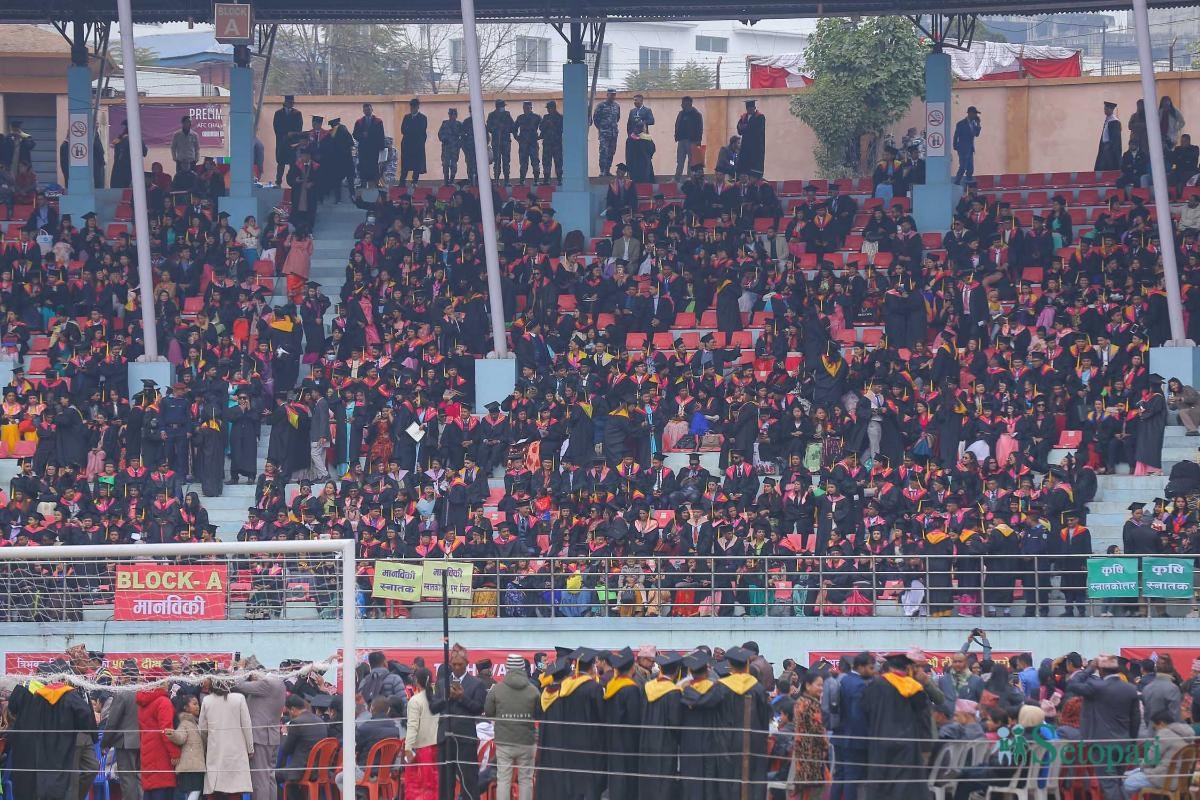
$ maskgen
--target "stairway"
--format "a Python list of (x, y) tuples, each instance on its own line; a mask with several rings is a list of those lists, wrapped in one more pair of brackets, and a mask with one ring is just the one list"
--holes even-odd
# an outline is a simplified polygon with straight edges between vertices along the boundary
[[(1122, 545), (1121, 533), (1124, 523), (1129, 517), (1128, 505), (1134, 502), (1152, 503), (1155, 498), (1164, 497), (1167, 475), (1155, 476), (1135, 476), (1127, 474), (1099, 475), (1097, 495), (1089, 507), (1087, 526), (1091, 531), (1094, 552), (1102, 554), (1109, 545)], [(1186, 436), (1183, 426), (1172, 425), (1166, 428), (1162, 455), (1163, 472), (1169, 474), (1172, 466), (1183, 460), (1196, 460), (1200, 438)], [(1130, 468), (1124, 465), (1120, 469), (1127, 472)]]

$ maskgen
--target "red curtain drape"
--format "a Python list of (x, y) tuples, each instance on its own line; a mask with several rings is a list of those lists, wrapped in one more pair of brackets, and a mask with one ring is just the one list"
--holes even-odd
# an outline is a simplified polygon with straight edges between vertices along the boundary
[(1023, 58), (1019, 59), (1020, 65), (1029, 77), (1042, 79), (1049, 78), (1081, 77), (1081, 65), (1080, 52), (1070, 57), (1065, 59), (1041, 59)]
[(775, 88), (787, 88), (787, 79), (790, 73), (787, 69), (762, 65), (752, 64), (750, 68), (750, 88), (754, 89)]

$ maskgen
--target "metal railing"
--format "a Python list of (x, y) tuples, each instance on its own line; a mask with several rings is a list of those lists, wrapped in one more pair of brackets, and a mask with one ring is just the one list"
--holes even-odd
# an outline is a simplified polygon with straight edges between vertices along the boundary
[[(907, 617), (1098, 616), (1175, 617), (1197, 616), (1195, 573), (1197, 556), (1122, 556), (1124, 574), (1114, 577), (1112, 559), (1077, 556), (1000, 556), (861, 555), (845, 558), (777, 554), (768, 556), (728, 556), (672, 558), (615, 557), (452, 560), (456, 566), (473, 566), (470, 595), (450, 600), (449, 615), (454, 618), (663, 617)], [(279, 619), (341, 618), (343, 601), (339, 562), (328, 554), (208, 556), (202, 558), (21, 560), (0, 561), (0, 622), (37, 622), (94, 620)], [(354, 589), (358, 617), (376, 619), (441, 616), (440, 596), (409, 602), (374, 596), (375, 562), (360, 561)], [(131, 571), (146, 575), (194, 575), (194, 581), (163, 586), (161, 577), (121, 578), (118, 573)], [(202, 593), (197, 582), (211, 581)]]

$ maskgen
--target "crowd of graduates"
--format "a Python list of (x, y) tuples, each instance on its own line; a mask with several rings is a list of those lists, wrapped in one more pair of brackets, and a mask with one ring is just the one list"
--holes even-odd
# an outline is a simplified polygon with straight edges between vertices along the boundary
[[(311, 246), (307, 225), (280, 211), (237, 228), (202, 195), (173, 193), (151, 179), (151, 234), (159, 346), (176, 365), (175, 385), (146, 385), (127, 402), (127, 363), (143, 352), (134, 250), (126, 233), (107, 239), (94, 217), (54, 219), (49, 249), (26, 231), (5, 250), (0, 285), (3, 345), (20, 357), (40, 338), (45, 379), (16, 374), (0, 405), (0, 435), (11, 452), (33, 449), (4, 511), (11, 541), (188, 541), (214, 537), (200, 500), (244, 479), (258, 482), (240, 539), (354, 536), (364, 558), (452, 556), (474, 560), (511, 615), (539, 614), (557, 604), (585, 613), (633, 597), (629, 614), (765, 612), (781, 591), (806, 613), (839, 613), (862, 561), (904, 585), (919, 562), (933, 613), (950, 613), (952, 585), (960, 605), (979, 606), (984, 587), (1004, 607), (1017, 581), (1036, 590), (1026, 612), (1043, 611), (1046, 576), (1077, 570), (1092, 549), (1085, 516), (1100, 473), (1160, 473), (1168, 396), (1148, 365), (1149, 348), (1169, 337), (1156, 230), (1137, 194), (1114, 193), (1089, 234), (1077, 235), (1065, 196), (1026, 228), (1008, 206), (969, 186), (939, 243), (916, 230), (905, 199), (860, 201), (839, 188), (808, 186), (786, 212), (772, 182), (692, 173), (674, 197), (642, 198), (620, 164), (604, 202), (609, 235), (591, 243), (565, 231), (537, 193), (497, 198), (502, 301), (518, 375), (512, 395), (474, 416), (474, 361), (492, 350), (477, 196), (471, 192), (355, 195), (364, 211), (340, 288), (294, 279), (292, 251)], [(1188, 310), (1200, 302), (1197, 231), (1181, 226), (1178, 247)], [(1051, 469), (1051, 452), (1066, 431), (1078, 434), (1071, 459)], [(1170, 548), (1185, 550), (1196, 527), (1190, 514), (1175, 523)], [(277, 274), (289, 275), (283, 299), (269, 304)], [(993, 555), (1018, 565), (1010, 570), (982, 572)], [(544, 556), (568, 556), (571, 566), (549, 573)], [(265, 466), (257, 455), (263, 424), (271, 425)], [(671, 453), (694, 453), (685, 469), (665, 466)], [(1200, 217), (1195, 197), (1181, 213), (1182, 225)], [(528, 590), (550, 599), (522, 604)]]

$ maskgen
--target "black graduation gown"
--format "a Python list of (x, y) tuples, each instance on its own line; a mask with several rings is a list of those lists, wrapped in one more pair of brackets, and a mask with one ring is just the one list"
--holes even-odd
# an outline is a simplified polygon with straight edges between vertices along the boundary
[(952, 578), (951, 571), (954, 541), (949, 535), (935, 543), (927, 537), (924, 548), (924, 553), (927, 558), (927, 583), (929, 595), (929, 609), (931, 614), (944, 613), (952, 610)]
[(243, 410), (236, 406), (227, 410), (226, 417), (228, 424), (231, 475), (243, 475), (252, 476), (257, 474), (257, 451), (260, 428), (258, 416), (253, 410)]
[(926, 800), (928, 793), (925, 778), (927, 770), (922, 759), (922, 744), (929, 735), (929, 707), (924, 691), (917, 686), (915, 693), (909, 693), (916, 682), (909, 679), (902, 682), (910, 696), (905, 697), (884, 676), (867, 683), (861, 702), (867, 724), (867, 780), (872, 789), (872, 800)]
[[(717, 291), (716, 306), (717, 327), (720, 332), (730, 334), (740, 331), (743, 327), (739, 302), (742, 292), (741, 286), (731, 277), (722, 282)], [(718, 343), (722, 346), (727, 346), (728, 340)]]
[[(731, 770), (728, 776), (742, 784), (751, 783), (750, 797), (760, 797), (765, 795), (768, 766), (767, 741), (772, 715), (766, 689), (750, 674), (732, 674), (719, 681), (725, 686), (728, 723), (731, 727), (730, 758), (726, 764)], [(739, 795), (738, 785), (725, 784), (734, 788), (733, 796)]]
[(1135, 460), (1149, 467), (1162, 469), (1162, 451), (1166, 422), (1166, 404), (1162, 393), (1154, 392), (1150, 398), (1139, 404), (1141, 411), (1135, 424)]
[(542, 797), (555, 798), (566, 796), (568, 786), (573, 778), (574, 755), (554, 748), (560, 747), (559, 738), (566, 727), (565, 704), (558, 701), (559, 685), (553, 684), (543, 689), (538, 710), (538, 746), (536, 752), (536, 775), (535, 779), (538, 795)]
[(605, 729), (607, 741), (607, 778), (608, 794), (610, 798), (636, 798), (639, 781), (637, 775), (641, 773), (640, 734), (644, 715), (645, 701), (642, 688), (628, 678), (614, 677), (604, 689), (604, 722), (610, 726)]
[(599, 725), (604, 720), (602, 689), (595, 680), (587, 676), (578, 676), (564, 681), (556, 705), (561, 705), (564, 724), (553, 731), (550, 746), (560, 749), (559, 757), (564, 759), (572, 772), (565, 775), (561, 792), (551, 796), (568, 800), (599, 800), (604, 784), (606, 729)]
[(87, 438), (85, 434), (83, 419), (78, 409), (73, 406), (53, 417), (56, 431), (57, 464), (64, 466), (69, 464), (81, 467), (86, 464), (87, 454)]
[(310, 464), (309, 433), (311, 419), (308, 412), (300, 409), (296, 427), (289, 420), (288, 411), (292, 406), (284, 404), (277, 408), (272, 418), (272, 430), (269, 442), (268, 457), (279, 465), (281, 474), (286, 478), (294, 472), (305, 469)]
[(732, 760), (730, 728), (735, 726), (729, 718), (730, 704), (725, 701), (729, 691), (723, 684), (705, 679), (689, 684), (682, 692), (683, 725), (679, 744), (682, 786), (681, 797), (685, 800), (726, 800), (737, 796), (737, 786), (725, 784), (718, 779), (732, 775)]
[(680, 796), (679, 769), (680, 727), (683, 713), (682, 692), (671, 680), (662, 678), (649, 682), (644, 686), (645, 700), (639, 749), (642, 754), (640, 771), (644, 776), (640, 781), (639, 800), (677, 800)]
[(26, 686), (16, 686), (9, 699), (9, 711), (14, 719), (12, 729), (7, 738), (14, 797), (30, 800), (62, 800), (68, 791), (77, 731), (95, 731), (95, 722), (90, 705), (83, 693), (76, 689), (67, 690), (53, 705), (41, 694), (32, 694)]
[(224, 467), (225, 433), (219, 426), (215, 428), (208, 424), (202, 424), (196, 434), (195, 454), (197, 463), (195, 469), (201, 483), (202, 494), (207, 497), (221, 496), (223, 491)]

